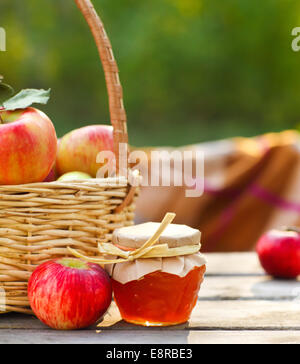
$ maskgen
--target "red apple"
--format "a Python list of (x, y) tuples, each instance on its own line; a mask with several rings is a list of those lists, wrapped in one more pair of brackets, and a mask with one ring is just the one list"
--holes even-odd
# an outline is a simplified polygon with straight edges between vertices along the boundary
[(102, 151), (113, 151), (113, 130), (112, 126), (104, 125), (91, 125), (73, 131), (65, 135), (61, 140), (59, 144), (57, 156), (57, 167), (59, 175), (62, 175), (68, 172), (77, 171), (84, 172), (96, 178), (97, 171), (101, 166), (96, 161), (98, 153)]
[(300, 273), (300, 233), (295, 230), (271, 230), (263, 235), (258, 242), (256, 248), (257, 253), (262, 266), (268, 274), (280, 278), (296, 278)]
[(42, 112), (34, 108), (30, 107), (22, 110), (10, 111), (0, 110), (0, 184), (12, 185), (43, 181), (49, 173), (55, 161), (57, 148), (57, 140), (54, 127), (50, 119)]
[(43, 263), (37, 267), (30, 277), (28, 284), (28, 295), (30, 304), (33, 311), (40, 320), (52, 328), (56, 329), (67, 330), (84, 328), (94, 324), (107, 311), (112, 299), (112, 291), (110, 279), (108, 275), (99, 265), (88, 263), (76, 258), (60, 258)]

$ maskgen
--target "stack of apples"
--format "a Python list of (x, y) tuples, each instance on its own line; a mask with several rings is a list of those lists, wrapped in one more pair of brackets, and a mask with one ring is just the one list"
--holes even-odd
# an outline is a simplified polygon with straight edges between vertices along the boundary
[(40, 102), (45, 103), (49, 98), (47, 90), (25, 90), (0, 106), (0, 185), (14, 185), (38, 182), (49, 182), (58, 180), (73, 180), (95, 178), (100, 165), (96, 161), (98, 153), (102, 151), (113, 151), (113, 127), (106, 125), (93, 125), (74, 130), (58, 140), (53, 124), (46, 114), (35, 108), (31, 107), (32, 103)]

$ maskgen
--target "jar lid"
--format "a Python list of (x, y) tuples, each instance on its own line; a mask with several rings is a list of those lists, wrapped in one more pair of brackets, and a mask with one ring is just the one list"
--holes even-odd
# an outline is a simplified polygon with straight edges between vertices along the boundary
[[(141, 247), (147, 240), (151, 238), (159, 227), (160, 223), (150, 222), (121, 228), (114, 231), (112, 239), (113, 244), (118, 245), (125, 248), (131, 248), (136, 249)], [(175, 248), (190, 245), (199, 245), (200, 243), (201, 234), (199, 230), (189, 227), (185, 225), (173, 224), (169, 224), (159, 238), (156, 244), (167, 244), (169, 248)]]

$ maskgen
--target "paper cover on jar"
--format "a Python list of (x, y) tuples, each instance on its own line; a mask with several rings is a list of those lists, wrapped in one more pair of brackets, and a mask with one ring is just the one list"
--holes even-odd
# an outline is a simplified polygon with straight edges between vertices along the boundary
[(178, 276), (183, 277), (191, 271), (195, 267), (199, 267), (206, 264), (206, 260), (203, 254), (199, 253), (189, 255), (164, 258), (159, 258), (137, 259), (133, 261), (123, 262), (124, 263), (113, 264), (106, 266), (106, 269), (112, 278), (117, 281), (123, 284), (136, 280), (140, 279), (144, 276), (150, 273), (157, 271), (173, 274)]
[[(135, 249), (140, 247), (142, 245), (151, 237), (152, 237), (161, 224), (159, 223), (149, 222), (142, 224), (120, 228), (115, 230), (112, 239), (113, 244), (117, 244), (122, 246), (131, 248)], [(156, 243), (159, 244), (167, 244), (171, 248), (179, 247), (189, 245), (196, 245), (200, 243), (201, 234), (199, 230), (190, 227), (185, 225), (169, 224), (161, 234), (158, 239)]]

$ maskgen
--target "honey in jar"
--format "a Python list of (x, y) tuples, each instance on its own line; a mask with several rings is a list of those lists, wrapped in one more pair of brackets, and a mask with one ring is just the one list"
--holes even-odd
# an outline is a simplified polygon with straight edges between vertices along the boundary
[[(111, 265), (109, 269), (111, 275), (115, 301), (124, 320), (131, 323), (146, 326), (166, 326), (184, 323), (188, 320), (197, 301), (199, 289), (204, 278), (205, 268), (205, 259), (199, 251), (200, 247), (200, 232), (184, 225), (169, 224), (155, 244), (167, 245), (170, 250), (177, 254), (179, 249), (183, 252), (187, 249), (197, 251), (192, 254), (186, 254), (164, 257), (144, 258)], [(147, 223), (116, 230), (113, 236), (113, 244), (125, 251), (133, 251), (141, 247), (155, 232), (160, 224), (156, 223)]]

